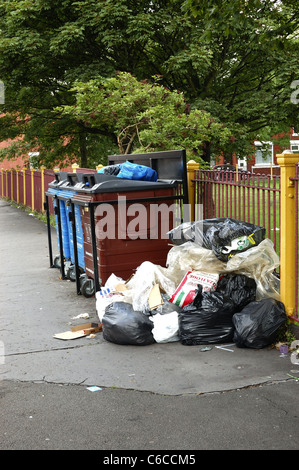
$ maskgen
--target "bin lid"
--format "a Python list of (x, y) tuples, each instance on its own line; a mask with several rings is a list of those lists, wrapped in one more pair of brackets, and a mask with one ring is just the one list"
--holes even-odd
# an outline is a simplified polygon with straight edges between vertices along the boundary
[(49, 188), (60, 188), (64, 183), (67, 177), (67, 172), (65, 172), (59, 171), (61, 172), (56, 172), (54, 175), (54, 180), (50, 183), (48, 185)]
[(62, 183), (61, 187), (69, 191), (77, 191), (77, 188), (79, 188), (83, 187), (83, 173), (78, 173), (68, 172), (65, 174), (65, 178)]
[(145, 181), (124, 179), (111, 175), (107, 175), (100, 173), (68, 173), (66, 178), (61, 185), (61, 189), (68, 190), (78, 193), (92, 194), (103, 193), (108, 193), (149, 190), (154, 189), (161, 189), (175, 187), (177, 186), (177, 181), (172, 180)]
[(74, 186), (70, 186), (71, 182), (65, 182), (64, 187), (80, 193), (91, 194), (113, 192), (121, 192), (164, 189), (178, 186), (177, 185), (177, 181), (171, 180), (159, 180), (155, 182), (136, 180), (121, 179), (115, 176), (96, 173), (88, 173), (86, 174), (82, 173), (76, 183), (73, 179)]

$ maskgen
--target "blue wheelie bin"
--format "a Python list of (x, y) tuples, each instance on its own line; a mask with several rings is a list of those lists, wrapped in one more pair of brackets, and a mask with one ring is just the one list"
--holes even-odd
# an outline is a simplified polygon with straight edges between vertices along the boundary
[(85, 270), (84, 245), (84, 240), (80, 208), (78, 205), (73, 203), (72, 198), (77, 192), (78, 187), (81, 187), (82, 174), (78, 173), (67, 173), (66, 178), (61, 186), (61, 190), (58, 197), (65, 206), (67, 217), (70, 248), (70, 259), (71, 263), (67, 270), (67, 276), (71, 281), (75, 281), (77, 276), (76, 273), (80, 275), (84, 274)]
[[(46, 195), (53, 199), (54, 212), (56, 224), (57, 243), (58, 247), (59, 253), (54, 259), (54, 266), (58, 268), (63, 267), (63, 278), (64, 276), (64, 263), (70, 263), (71, 256), (70, 247), (69, 227), (68, 218), (65, 205), (58, 197), (63, 191), (62, 186), (68, 173), (64, 172), (55, 172), (55, 178), (49, 185)], [(61, 263), (61, 258), (63, 259), (63, 263)]]

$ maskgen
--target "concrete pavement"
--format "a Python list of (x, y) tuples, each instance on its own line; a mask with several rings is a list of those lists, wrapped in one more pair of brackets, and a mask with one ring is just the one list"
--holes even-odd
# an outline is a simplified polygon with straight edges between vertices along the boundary
[[(49, 267), (47, 232), (45, 224), (5, 201), (0, 199), (0, 334), (1, 405), (0, 448), (92, 448), (113, 449), (140, 449), (267, 448), (296, 448), (298, 444), (298, 421), (294, 397), (298, 391), (298, 382), (289, 375), (299, 376), (299, 367), (291, 363), (289, 356), (283, 358), (276, 349), (249, 350), (230, 346), (231, 351), (214, 347), (210, 351), (202, 352), (200, 346), (184, 346), (178, 342), (145, 346), (122, 346), (105, 341), (100, 332), (93, 338), (86, 337), (67, 341), (58, 340), (52, 336), (83, 322), (73, 318), (82, 313), (89, 313), (89, 321), (98, 321), (94, 299), (76, 295), (75, 283), (60, 279), (60, 271)], [(41, 413), (47, 400), (47, 416), (46, 421), (51, 437), (41, 437), (32, 425), (31, 409), (36, 407), (36, 414)], [(85, 435), (74, 434), (79, 418), (82, 426), (95, 426)], [(264, 441), (257, 437), (256, 428), (263, 425)], [(92, 393), (85, 387), (98, 385), (102, 390)], [(95, 411), (103, 426), (102, 432), (96, 425)], [(287, 416), (290, 421), (280, 425), (279, 420)], [(245, 427), (251, 437), (252, 441), (245, 439)], [(56, 244), (56, 234), (54, 229), (52, 239)], [(22, 436), (16, 429), (26, 429)], [(143, 426), (149, 426), (151, 437)], [(245, 396), (250, 410), (246, 411)], [(45, 426), (41, 419), (38, 428)], [(182, 430), (189, 435), (183, 438)], [(199, 437), (199, 427), (204, 430)], [(276, 439), (271, 441), (271, 431)], [(14, 414), (17, 409), (19, 418)]]

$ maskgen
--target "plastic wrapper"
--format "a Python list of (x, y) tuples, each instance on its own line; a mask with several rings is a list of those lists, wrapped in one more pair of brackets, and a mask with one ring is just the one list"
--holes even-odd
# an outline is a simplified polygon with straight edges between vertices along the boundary
[(229, 218), (218, 218), (216, 219), (206, 219), (193, 222), (185, 223), (171, 230), (168, 234), (170, 240), (175, 244), (179, 245), (187, 241), (191, 241), (204, 248), (212, 250), (216, 257), (220, 260), (226, 262), (233, 256), (238, 253), (257, 245), (265, 238), (265, 228), (249, 223)]
[(287, 318), (284, 306), (281, 302), (274, 299), (264, 299), (262, 300), (249, 303), (241, 312), (235, 313), (232, 320), (235, 328), (233, 340), (238, 347), (257, 348), (262, 348), (271, 344), (274, 342), (277, 336), (279, 328), (286, 322)]
[(192, 271), (188, 271), (185, 275), (178, 287), (169, 300), (172, 303), (181, 307), (183, 307), (188, 304), (191, 303), (195, 296), (195, 292), (199, 283), (202, 287), (202, 291), (215, 290), (219, 278), (219, 274), (214, 274), (202, 272)]
[(153, 323), (149, 318), (141, 312), (135, 311), (130, 303), (122, 302), (113, 302), (106, 308), (102, 323), (103, 329), (103, 338), (110, 342), (123, 345), (148, 345), (156, 342), (152, 333)]

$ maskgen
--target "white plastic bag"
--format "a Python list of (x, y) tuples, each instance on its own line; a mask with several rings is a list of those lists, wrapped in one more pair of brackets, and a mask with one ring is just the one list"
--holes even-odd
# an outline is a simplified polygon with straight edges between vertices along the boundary
[(149, 311), (148, 298), (150, 292), (154, 285), (158, 284), (170, 297), (176, 288), (176, 283), (172, 279), (167, 276), (167, 269), (147, 261), (141, 264), (137, 269), (133, 277), (127, 282), (127, 286), (132, 299), (132, 304), (135, 311), (140, 311), (144, 313)]
[(163, 343), (170, 342), (179, 341), (178, 330), (179, 332), (178, 316), (178, 312), (174, 311), (166, 314), (160, 314), (158, 313), (150, 317), (154, 324), (152, 332), (154, 338), (157, 343)]

